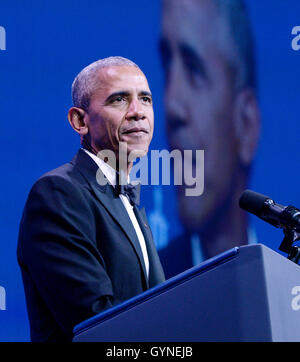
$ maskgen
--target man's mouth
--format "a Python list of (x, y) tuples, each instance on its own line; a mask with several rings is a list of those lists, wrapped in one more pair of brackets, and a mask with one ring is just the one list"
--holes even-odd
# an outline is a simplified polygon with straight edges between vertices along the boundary
[(147, 129), (139, 127), (134, 127), (123, 131), (122, 133), (125, 134), (145, 134), (149, 133)]

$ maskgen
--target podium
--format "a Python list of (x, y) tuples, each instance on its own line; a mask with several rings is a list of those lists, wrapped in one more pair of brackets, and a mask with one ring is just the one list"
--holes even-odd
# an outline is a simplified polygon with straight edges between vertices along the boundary
[(95, 316), (77, 325), (74, 329), (74, 342), (87, 341), (116, 342), (153, 342), (242, 341), (246, 342), (271, 341), (286, 341), (291, 342), (300, 341), (300, 266), (261, 244), (255, 244), (233, 248), (190, 269), (135, 297)]

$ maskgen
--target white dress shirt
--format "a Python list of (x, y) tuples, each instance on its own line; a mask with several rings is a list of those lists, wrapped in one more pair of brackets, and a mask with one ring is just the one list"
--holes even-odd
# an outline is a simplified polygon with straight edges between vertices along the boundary
[[(121, 193), (119, 196), (127, 212), (135, 230), (139, 241), (143, 256), (147, 275), (149, 278), (149, 262), (146, 245), (144, 237), (139, 224), (133, 211), (133, 207), (126, 196)], [(110, 184), (114, 187), (116, 186), (116, 170), (106, 163), (101, 159), (94, 154), (87, 150), (83, 149), (96, 163), (108, 180)], [(130, 179), (128, 175), (128, 182), (130, 182)]]

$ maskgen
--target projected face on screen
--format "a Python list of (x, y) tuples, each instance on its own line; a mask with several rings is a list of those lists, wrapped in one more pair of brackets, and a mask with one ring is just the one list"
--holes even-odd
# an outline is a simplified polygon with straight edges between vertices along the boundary
[(214, 1), (210, 0), (197, 1), (193, 0), (171, 1), (163, 1), (162, 28), (160, 47), (165, 76), (165, 104), (168, 140), (171, 149), (203, 149), (205, 153), (204, 170), (205, 168), (204, 193), (199, 197), (185, 197), (184, 186), (178, 188), (178, 207), (182, 222), (187, 230), (205, 232), (212, 230), (211, 226), (218, 214), (225, 216), (228, 223), (237, 211), (238, 205), (232, 206), (247, 182), (248, 170), (253, 157), (258, 131), (258, 117), (254, 94), (247, 88), (237, 88), (237, 72), (230, 58), (234, 57), (236, 51), (229, 34), (228, 27), (217, 8)]

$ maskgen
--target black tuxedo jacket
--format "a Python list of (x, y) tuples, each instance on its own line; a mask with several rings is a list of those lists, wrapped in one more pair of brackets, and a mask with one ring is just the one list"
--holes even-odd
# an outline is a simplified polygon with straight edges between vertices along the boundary
[(164, 281), (164, 274), (152, 238), (152, 234), (146, 218), (145, 209), (133, 208), (144, 236), (148, 252), (150, 268), (147, 279), (142, 252), (135, 230), (124, 206), (111, 185), (100, 186), (96, 180), (97, 165), (83, 150), (79, 150), (72, 161), (44, 175), (33, 185), (27, 200), (20, 225), (17, 254), (24, 285), (32, 341), (48, 341), (71, 340), (73, 327), (80, 322), (96, 314), (144, 291)]

